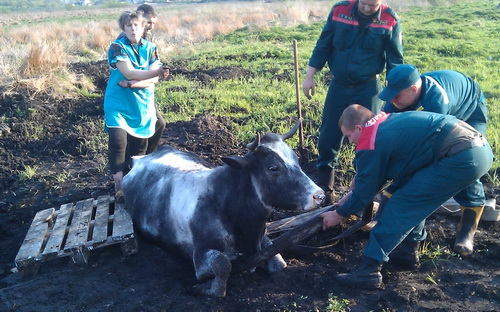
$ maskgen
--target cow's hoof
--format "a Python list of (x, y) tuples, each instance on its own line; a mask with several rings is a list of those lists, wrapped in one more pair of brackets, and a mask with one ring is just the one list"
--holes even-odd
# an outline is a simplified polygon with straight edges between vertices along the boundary
[(272, 258), (267, 262), (266, 269), (269, 273), (273, 273), (278, 272), (284, 269), (287, 265), (286, 263), (280, 254), (278, 254)]
[(213, 287), (213, 280), (203, 283), (199, 284), (193, 287), (193, 292), (198, 295), (206, 295), (218, 297), (223, 297), (226, 295), (226, 291), (225, 287)]

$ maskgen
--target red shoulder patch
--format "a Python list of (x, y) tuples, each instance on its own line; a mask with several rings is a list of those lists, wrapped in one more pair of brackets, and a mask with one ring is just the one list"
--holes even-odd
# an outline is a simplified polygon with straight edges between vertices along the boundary
[(354, 19), (354, 18), (351, 14), (351, 9), (355, 2), (351, 2), (347, 5), (339, 5), (334, 7), (334, 10), (332, 15), (332, 19), (333, 21), (342, 23), (350, 25), (359, 25), (358, 21)]
[(375, 150), (375, 143), (378, 127), (382, 123), (391, 115), (384, 112), (381, 112), (368, 121), (363, 128), (357, 143), (356, 147), (356, 151), (363, 150)]
[(382, 5), (381, 10), (380, 19), (374, 19), (370, 27), (387, 29), (388, 31), (392, 31), (397, 22), (397, 20), (393, 15), (388, 12), (387, 11), (388, 7), (386, 5)]

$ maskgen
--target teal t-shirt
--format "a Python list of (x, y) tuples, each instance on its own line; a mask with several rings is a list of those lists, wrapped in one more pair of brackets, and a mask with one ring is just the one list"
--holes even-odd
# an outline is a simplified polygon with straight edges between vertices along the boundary
[(104, 104), (105, 124), (106, 128), (121, 128), (127, 131), (131, 135), (140, 138), (148, 138), (154, 135), (157, 118), (154, 103), (154, 86), (139, 89), (133, 88), (124, 88), (119, 86), (117, 82), (128, 79), (117, 69), (116, 64), (119, 61), (130, 61), (135, 69), (140, 70), (149, 70), (153, 64), (161, 65), (157, 52), (156, 46), (152, 43), (142, 38), (138, 45), (132, 45), (126, 36), (113, 42), (108, 51), (108, 63), (110, 66), (110, 76), (104, 98)]

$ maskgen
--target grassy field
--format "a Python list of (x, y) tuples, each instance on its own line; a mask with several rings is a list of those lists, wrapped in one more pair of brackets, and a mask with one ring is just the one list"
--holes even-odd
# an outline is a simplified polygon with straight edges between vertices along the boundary
[[(248, 140), (258, 131), (282, 131), (290, 127), (296, 115), (295, 83), (292, 42), (298, 40), (300, 75), (304, 75), (308, 60), (324, 22), (319, 22), (288, 27), (272, 27), (265, 29), (246, 27), (226, 35), (219, 35), (207, 42), (198, 44), (190, 49), (168, 55), (168, 62), (186, 64), (191, 71), (228, 66), (241, 66), (254, 74), (248, 77), (204, 84), (188, 80), (180, 75), (158, 87), (158, 102), (167, 120), (189, 119), (201, 113), (230, 116), (239, 122), (237, 135), (242, 140)], [(414, 64), (423, 72), (434, 70), (449, 69), (460, 71), (474, 78), (483, 88), (490, 111), (490, 122), (487, 133), (498, 160), (500, 149), (500, 132), (498, 119), (500, 115), (500, 51), (499, 41), (495, 39), (500, 31), (500, 10), (496, 10), (493, 1), (479, 1), (472, 7), (470, 3), (447, 6), (435, 6), (417, 7), (400, 12), (404, 35), (405, 61)], [(318, 133), (322, 106), (328, 85), (322, 82), (329, 71), (325, 68), (317, 78), (318, 87), (315, 97), (311, 100), (301, 99), (305, 124), (306, 145), (316, 146), (315, 139)], [(500, 164), (496, 160), (494, 168)], [(296, 146), (297, 141), (291, 144)]]
[[(275, 3), (253, 2), (235, 2), (192, 4), (171, 4), (157, 7), (160, 14), (154, 41), (159, 46), (161, 57), (166, 63), (196, 71), (233, 66), (243, 69), (251, 73), (240, 78), (203, 83), (181, 75), (173, 75), (172, 79), (157, 85), (157, 101), (167, 121), (188, 120), (201, 114), (228, 115), (235, 124), (234, 129), (239, 140), (248, 142), (259, 130), (280, 132), (289, 129), (297, 115), (294, 70), (293, 39), (298, 41), (298, 57), (301, 81), (305, 73), (307, 63), (333, 1), (288, 1)], [(398, 11), (402, 21), (406, 62), (414, 64), (423, 72), (441, 69), (454, 69), (471, 76), (482, 86), (489, 107), (490, 121), (487, 134), (496, 154), (495, 169), (499, 167), (500, 139), (500, 68), (500, 46), (497, 38), (500, 31), (500, 10), (495, 9), (498, 1), (489, 0), (449, 1), (385, 1)], [(107, 48), (119, 32), (116, 20), (123, 8), (115, 9), (79, 11), (41, 14), (5, 15), (0, 28), (0, 84), (4, 90), (16, 85), (22, 85), (57, 97), (78, 96), (92, 96), (90, 82), (68, 72), (67, 65), (72, 62), (84, 62), (105, 59)], [(318, 86), (313, 100), (307, 100), (301, 95), (302, 112), (304, 119), (305, 145), (315, 149), (324, 97), (328, 86), (325, 82), (328, 72), (326, 68), (316, 76)], [(296, 137), (290, 144), (296, 148), (298, 141)], [(223, 4), (225, 14), (219, 14)], [(67, 20), (67, 13), (72, 16), (71, 21)]]

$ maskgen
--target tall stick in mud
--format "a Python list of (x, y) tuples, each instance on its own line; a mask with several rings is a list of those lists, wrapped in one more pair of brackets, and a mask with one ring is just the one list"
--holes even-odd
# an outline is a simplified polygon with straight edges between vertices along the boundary
[(300, 88), (299, 86), (300, 82), (299, 78), (298, 59), (298, 55), (297, 40), (293, 40), (294, 59), (296, 90), (297, 113), (300, 122), (299, 131), (299, 150), (302, 160), (308, 162), (307, 152), (304, 148), (303, 135), (303, 128), (301, 108), (300, 93)]

